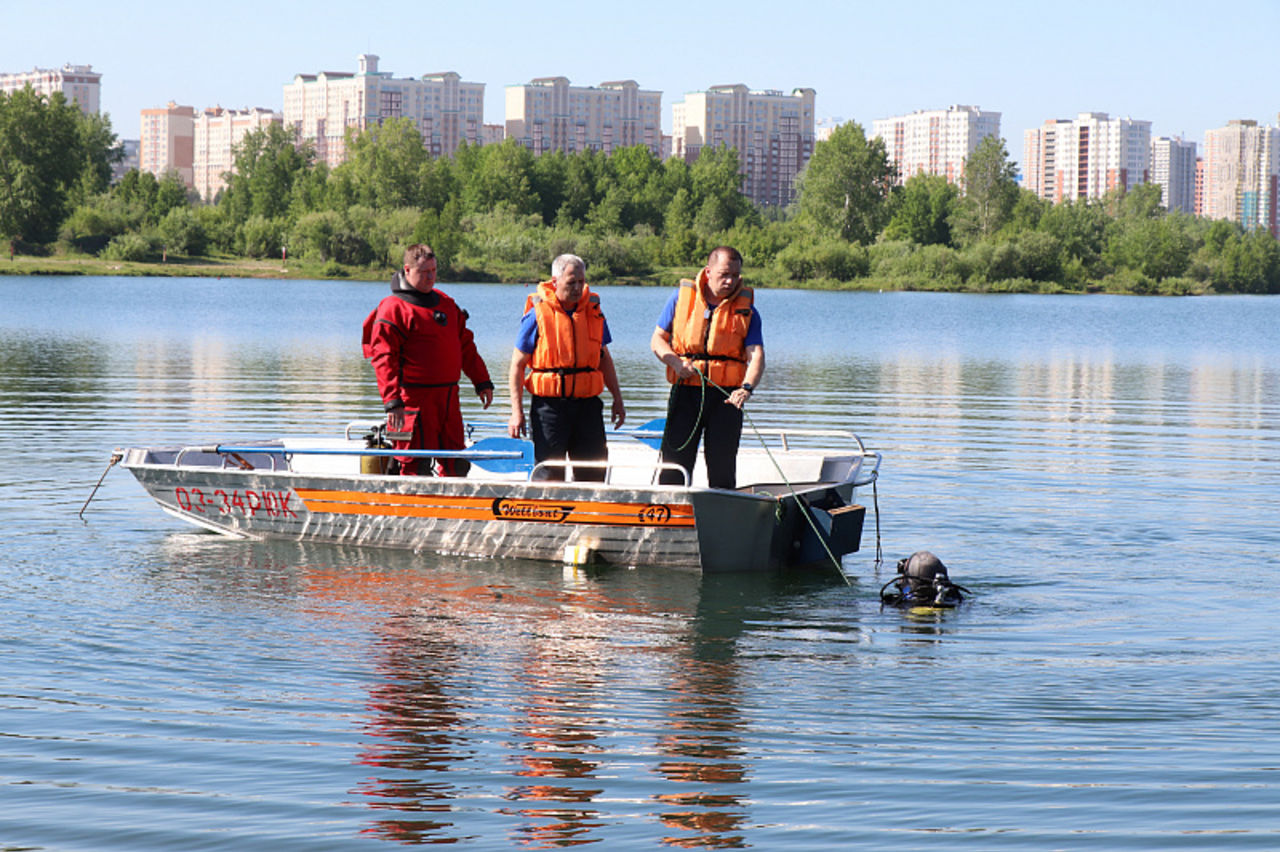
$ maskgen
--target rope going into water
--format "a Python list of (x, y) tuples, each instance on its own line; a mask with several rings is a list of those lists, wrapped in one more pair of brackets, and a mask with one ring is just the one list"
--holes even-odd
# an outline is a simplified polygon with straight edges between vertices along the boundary
[[(695, 367), (700, 379), (700, 398), (697, 416), (686, 440), (674, 449), (677, 452), (684, 450), (694, 439), (698, 432), (705, 403), (706, 397), (706, 384), (711, 381), (703, 372)], [(674, 385), (672, 392), (674, 394), (676, 389), (680, 385)]]
[(114, 451), (111, 455), (106, 468), (94, 487), (81, 509), (78, 516), (83, 523), (88, 523), (84, 518), (84, 514), (92, 500), (96, 494), (107, 475), (115, 464), (122, 460), (123, 454), (118, 451)]
[(877, 572), (883, 561), (881, 532), (880, 521), (880, 514), (878, 504), (878, 475), (872, 480), (873, 498), (873, 502), (875, 514), (876, 532), (876, 554), (874, 563)]
[[(793, 498), (801, 509), (801, 513), (817, 537), (840, 578), (848, 585), (852, 585), (839, 560), (830, 549), (826, 536), (818, 527), (812, 517), (807, 505), (796, 492), (793, 485), (772, 453), (767, 443), (748, 412), (743, 407), (742, 414)], [(728, 399), (732, 392), (716, 383), (695, 367), (699, 375), (703, 394), (702, 399), (705, 403), (706, 388), (708, 384), (720, 391)], [(699, 417), (690, 435), (681, 447), (685, 447), (697, 432), (697, 425), (700, 421), (702, 405), (699, 405)], [(879, 522), (877, 505), (877, 556), (879, 556)]]

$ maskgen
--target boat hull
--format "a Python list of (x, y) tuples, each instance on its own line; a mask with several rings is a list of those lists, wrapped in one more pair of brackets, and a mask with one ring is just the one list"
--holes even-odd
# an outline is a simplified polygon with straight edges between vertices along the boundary
[[(427, 477), (321, 476), (282, 471), (211, 469), (125, 461), (125, 465), (160, 506), (174, 516), (216, 532), (237, 537), (306, 540), (400, 548), (469, 556), (563, 560), (567, 553), (588, 553), (595, 561), (622, 566), (658, 565), (681, 570), (716, 572), (768, 570), (787, 563), (788, 549), (778, 547), (774, 536), (779, 533), (778, 501), (774, 496), (681, 487), (636, 488), (590, 484), (493, 481)], [(783, 528), (794, 527), (794, 517)]]
[(163, 510), (185, 521), (228, 536), (259, 539), (308, 540), (487, 558), (521, 558), (722, 573), (763, 571), (818, 562), (839, 564), (842, 555), (858, 550), (865, 511), (852, 503), (857, 485), (875, 482), (880, 459), (849, 432), (845, 447), (829, 449), (787, 445), (805, 439), (826, 439), (831, 433), (790, 430), (772, 450), (739, 453), (739, 490), (707, 488), (701, 463), (694, 468), (692, 484), (658, 484), (674, 466), (663, 462), (647, 442), (627, 439), (612, 442), (598, 481), (561, 481), (565, 461), (534, 463), (529, 442), (485, 438), (454, 454), (473, 461), (467, 477), (389, 476), (372, 472), (384, 456), (410, 452), (378, 448), (351, 433), (365, 426), (356, 422), (340, 439), (299, 437), (212, 445), (118, 449), (122, 462)]

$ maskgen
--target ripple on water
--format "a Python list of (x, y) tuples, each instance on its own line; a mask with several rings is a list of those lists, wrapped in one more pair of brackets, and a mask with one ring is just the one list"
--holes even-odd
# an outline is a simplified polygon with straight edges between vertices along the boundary
[[(0, 837), (9, 846), (59, 849), (334, 848), (390, 842), (542, 847), (564, 845), (910, 849), (1273, 848), (1280, 717), (1271, 589), (1280, 561), (1278, 432), (1280, 344), (1272, 333), (1280, 306), (1264, 300), (977, 299), (925, 294), (759, 293), (771, 346), (768, 380), (752, 404), (753, 423), (857, 429), (885, 458), (878, 502), (885, 563), (875, 564), (872, 518), (846, 585), (832, 576), (700, 579), (639, 571), (574, 572), (551, 566), (285, 543), (230, 542), (180, 529), (121, 470), (110, 472), (81, 523), (77, 515), (115, 446), (295, 432), (331, 433), (379, 405), (352, 334), (384, 288), (350, 282), (226, 285), (218, 307), (164, 297), (167, 282), (98, 279), (68, 303), (48, 281), (8, 281), (0, 329), (0, 441), (0, 516), (5, 520), (0, 595), (0, 742), (4, 743)], [(664, 294), (650, 288), (605, 288), (619, 370), (628, 384), (630, 423), (662, 416), (664, 392), (645, 343)], [(902, 555), (933, 549), (974, 596), (959, 610), (911, 614), (879, 606), (878, 590)], [(457, 285), (495, 374), (507, 356), (523, 287)], [(468, 419), (501, 420), (464, 398)], [(271, 308), (249, 313), (224, 308), (253, 299)], [(852, 335), (851, 317), (874, 326)]]

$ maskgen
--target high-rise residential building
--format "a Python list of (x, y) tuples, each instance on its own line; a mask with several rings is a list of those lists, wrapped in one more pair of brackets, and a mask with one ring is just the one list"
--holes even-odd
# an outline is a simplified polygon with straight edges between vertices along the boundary
[(1045, 199), (1058, 202), (1065, 197), (1064, 178), (1058, 163), (1059, 156), (1066, 158), (1068, 154), (1072, 121), (1065, 119), (1049, 119), (1040, 127), (1024, 131), (1024, 148), (1022, 181), (1024, 188)]
[(941, 175), (948, 181), (962, 186), (966, 162), (983, 138), (990, 136), (999, 138), (1001, 113), (966, 105), (952, 105), (946, 109), (917, 111), (907, 115), (875, 120), (872, 126), (872, 138), (883, 138), (889, 159), (897, 166), (899, 185), (916, 174)]
[(829, 139), (835, 129), (844, 123), (843, 119), (831, 117), (826, 117), (815, 122), (815, 142), (825, 141)]
[(190, 106), (181, 106), (171, 100), (165, 108), (141, 110), (141, 134), (139, 152), (139, 169), (161, 178), (168, 172), (175, 171), (188, 188), (194, 187), (194, 125), (195, 109)]
[(1204, 157), (1199, 155), (1196, 159), (1194, 212), (1196, 216), (1204, 216)]
[(394, 78), (391, 73), (378, 70), (378, 55), (363, 54), (358, 57), (358, 72), (321, 72), (317, 74), (297, 74), (292, 83), (284, 86), (283, 123), (301, 139), (314, 142), (317, 160), (336, 166), (346, 160), (345, 135), (348, 127), (361, 131), (392, 117), (408, 118), (413, 121), (422, 136), (424, 147), (434, 156), (451, 155), (461, 143), (480, 144), (483, 139), (484, 83), (463, 82), (458, 74), (451, 71), (424, 75), (419, 78)]
[(235, 149), (249, 132), (283, 122), (280, 114), (266, 108), (254, 108), (241, 110), (227, 109), (217, 106), (203, 110), (194, 118), (194, 136), (193, 161), (194, 188), (206, 202), (211, 202), (226, 185), (225, 174), (233, 170)]
[(661, 92), (642, 90), (635, 80), (605, 82), (596, 87), (572, 86), (566, 77), (537, 78), (526, 84), (506, 86), (506, 137), (514, 139), (538, 155), (555, 150), (574, 152), (593, 150), (608, 153), (620, 148), (644, 144), (656, 157), (661, 155)]
[(744, 194), (758, 204), (770, 206), (785, 206), (795, 198), (795, 179), (811, 157), (815, 142), (815, 89), (798, 87), (789, 95), (777, 90), (752, 91), (742, 84), (710, 87), (707, 91), (685, 93), (683, 101), (673, 104), (673, 155), (693, 163), (705, 147), (727, 146), (737, 150)]
[(1279, 235), (1277, 225), (1277, 183), (1280, 178), (1280, 129), (1269, 126), (1259, 126), (1255, 120), (1232, 120), (1224, 127), (1206, 131), (1203, 152), (1202, 216), (1213, 219), (1225, 219), (1240, 223), (1247, 228), (1266, 228), (1274, 235)]
[(1052, 201), (1098, 199), (1113, 189), (1126, 190), (1149, 180), (1150, 148), (1150, 122), (1125, 118), (1110, 118), (1105, 112), (1080, 113), (1075, 120), (1049, 119), (1041, 127), (1027, 130), (1024, 137), (1023, 185), (1042, 198)]
[(97, 114), (100, 110), (100, 88), (101, 74), (93, 71), (91, 65), (77, 65), (66, 64), (60, 69), (34, 69), (28, 72), (0, 73), (0, 91), (11, 93), (30, 85), (37, 94), (49, 95), (60, 91), (71, 101), (75, 102), (85, 114)]
[(1163, 206), (1170, 211), (1179, 211), (1191, 214), (1195, 213), (1197, 145), (1181, 138), (1159, 137), (1151, 141), (1150, 181), (1161, 186)]
[(140, 140), (134, 139), (120, 139), (120, 146), (122, 155), (121, 159), (112, 165), (112, 183), (119, 181), (127, 172), (140, 169)]

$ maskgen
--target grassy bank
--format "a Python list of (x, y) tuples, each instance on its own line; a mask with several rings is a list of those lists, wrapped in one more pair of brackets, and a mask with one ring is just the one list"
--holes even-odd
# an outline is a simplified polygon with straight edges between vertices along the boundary
[(138, 262), (105, 260), (94, 257), (53, 255), (49, 257), (17, 256), (10, 262), (0, 261), (0, 274), (21, 275), (209, 277), (216, 278), (309, 279), (330, 277), (380, 280), (389, 274), (373, 270), (347, 270), (345, 275), (323, 275), (325, 263), (287, 262), (241, 258), (172, 258), (165, 262)]
[[(336, 263), (305, 260), (289, 261), (228, 257), (171, 257), (164, 261), (116, 261), (81, 255), (54, 254), (46, 257), (18, 255), (12, 261), (0, 260), (0, 275), (125, 276), (145, 276), (235, 278), (386, 281), (395, 271), (388, 267), (350, 266)], [(495, 264), (482, 268), (464, 267), (441, 277), (452, 281), (526, 284), (549, 278), (549, 270), (538, 271), (527, 265), (509, 264)], [(691, 272), (683, 269), (662, 269), (647, 275), (600, 279), (597, 283), (648, 285), (668, 285)]]
[[(129, 276), (388, 281), (394, 270), (388, 267), (350, 266), (331, 261), (293, 260), (287, 261), (231, 257), (171, 257), (164, 261), (116, 261), (75, 254), (55, 254), (45, 257), (19, 255), (10, 261), (0, 260), (0, 275)], [(916, 276), (867, 276), (848, 281), (820, 278), (800, 282), (778, 277), (776, 269), (746, 267), (744, 276), (752, 286), (841, 291), (1061, 294), (1108, 293), (1132, 295), (1206, 295), (1214, 291), (1207, 283), (1190, 279), (1169, 279), (1157, 284), (1108, 279), (1083, 285), (1019, 278), (990, 281), (978, 277), (964, 280), (955, 277), (923, 278)], [(530, 264), (497, 263), (463, 267), (440, 276), (446, 281), (528, 284), (549, 278), (549, 271), (535, 268)], [(669, 286), (695, 272), (689, 268), (662, 267), (644, 275), (592, 277), (592, 284)]]

